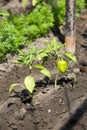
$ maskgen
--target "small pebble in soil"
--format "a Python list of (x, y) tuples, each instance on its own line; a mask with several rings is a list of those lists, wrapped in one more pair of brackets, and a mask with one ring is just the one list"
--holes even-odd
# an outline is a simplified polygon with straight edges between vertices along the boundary
[(51, 113), (51, 109), (48, 109), (48, 113)]
[(73, 72), (74, 70), (74, 73), (79, 73), (80, 71), (80, 69), (78, 68), (74, 68)]
[(25, 108), (21, 108), (20, 111), (21, 113), (25, 114), (26, 112)]

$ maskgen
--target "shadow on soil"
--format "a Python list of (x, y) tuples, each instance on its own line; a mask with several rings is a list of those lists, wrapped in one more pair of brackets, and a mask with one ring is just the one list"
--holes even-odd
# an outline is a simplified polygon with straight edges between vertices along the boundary
[[(79, 108), (76, 109), (75, 113), (71, 115), (67, 122), (63, 125), (64, 126), (59, 129), (62, 130), (67, 130), (68, 127), (68, 130), (72, 130), (74, 126), (78, 123), (81, 118), (82, 118), (83, 115), (83, 113), (84, 115), (87, 110), (87, 99), (85, 99), (81, 105), (80, 104)], [(86, 130), (85, 126), (83, 125), (85, 124), (79, 124), (82, 130)], [(70, 106), (69, 101), (70, 100), (66, 97), (68, 99), (67, 102), (68, 102), (68, 106)]]
[(65, 36), (61, 33), (59, 28), (58, 27), (54, 27), (54, 29), (52, 29), (52, 31), (55, 37), (56, 36), (60, 39), (58, 40), (62, 42), (60, 43), (64, 43)]
[[(47, 87), (47, 85), (52, 85), (53, 87), (55, 83), (55, 79), (51, 79), (51, 80), (47, 77), (44, 78), (44, 79), (36, 82), (36, 88), (39, 87), (45, 87), (43, 86)], [(66, 84), (71, 83), (72, 87), (73, 85), (73, 79), (70, 79), (65, 77), (61, 77), (61, 78), (57, 80), (57, 85), (61, 85), (62, 86)], [(54, 75), (53, 77), (55, 77)]]
[[(19, 98), (20, 99), (22, 103), (26, 104), (27, 103), (32, 104), (33, 95), (34, 93), (33, 94), (29, 93), (30, 92), (26, 89), (21, 90), (20, 92), (18, 92), (15, 90), (13, 90), (13, 95), (9, 97), (14, 98)], [(44, 77), (44, 79), (42, 80), (37, 81), (36, 84), (35, 88), (37, 88), (33, 91), (36, 92), (38, 88), (45, 88), (49, 85), (50, 85), (54, 86), (55, 82), (55, 79), (51, 79), (51, 81), (48, 77)], [(74, 80), (70, 79), (63, 77), (64, 78), (59, 78), (61, 79), (57, 80), (57, 85), (63, 86), (64, 85), (65, 85), (69, 83), (73, 86), (73, 82), (73, 81)], [(68, 95), (67, 89), (65, 89), (65, 95), (67, 102), (67, 106), (70, 113), (70, 103)], [(13, 104), (9, 104), (8, 106), (12, 105)], [(72, 91), (73, 89), (73, 88), (72, 86)], [(42, 93), (44, 93), (43, 91)]]

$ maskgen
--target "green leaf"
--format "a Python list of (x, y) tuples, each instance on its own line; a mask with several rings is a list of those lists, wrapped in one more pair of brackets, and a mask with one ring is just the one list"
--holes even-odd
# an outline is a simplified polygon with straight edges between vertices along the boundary
[(73, 84), (74, 89), (76, 84), (77, 79), (75, 73), (73, 71), (72, 74), (74, 79)]
[(48, 43), (44, 43), (47, 45), (49, 51), (52, 52), (60, 50), (61, 48), (65, 46), (65, 44), (58, 44), (56, 37), (55, 39), (54, 37), (50, 43), (46, 42)]
[(74, 62), (77, 62), (77, 60), (75, 56), (71, 53), (70, 52), (66, 52), (64, 53), (65, 55), (66, 56), (71, 60)]
[(58, 44), (57, 46), (57, 50), (59, 50), (66, 45), (64, 44)]
[(41, 0), (32, 0), (32, 5), (34, 6)]
[(35, 65), (35, 68), (40, 69), (45, 69), (45, 67), (43, 65), (39, 64)]
[(51, 52), (53, 51), (51, 45), (51, 43), (46, 43), (50, 53)]
[(19, 63), (19, 61), (18, 60), (14, 60), (13, 63)]
[(51, 76), (50, 72), (45, 68), (40, 71), (40, 72), (46, 76), (50, 78)]
[(54, 37), (51, 42), (51, 44), (50, 42), (52, 50), (56, 50), (58, 45), (57, 41), (58, 40)]
[(32, 76), (28, 76), (24, 79), (24, 83), (27, 90), (31, 93), (34, 91), (35, 85), (35, 81), (33, 77)]
[(44, 52), (40, 53), (39, 53), (36, 58), (41, 58), (49, 56)]
[(27, 4), (28, 0), (22, 0), (22, 4), (23, 8), (25, 8)]
[(0, 8), (0, 16), (9, 16), (9, 13), (5, 10), (1, 10)]
[(10, 94), (17, 85), (20, 85), (18, 84), (11, 84), (9, 90), (9, 96)]
[(64, 44), (58, 44), (56, 37), (55, 39), (54, 37), (51, 43), (52, 49), (55, 51), (59, 50), (64, 46), (66, 45)]
[(44, 65), (38, 64), (35, 66), (35, 68), (40, 69), (42, 70), (40, 72), (50, 78), (51, 76), (51, 75), (48, 69), (43, 66)]

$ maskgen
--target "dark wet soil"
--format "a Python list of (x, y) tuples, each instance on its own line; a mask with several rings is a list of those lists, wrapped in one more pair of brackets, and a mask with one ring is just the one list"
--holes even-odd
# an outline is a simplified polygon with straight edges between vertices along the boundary
[[(26, 91), (19, 87), (14, 91), (18, 92), (14, 93), (10, 98), (8, 93), (9, 87), (11, 83), (23, 83), (23, 80), (25, 76), (29, 74), (28, 72), (28, 68), (24, 66), (20, 65), (16, 65), (12, 62), (16, 57), (16, 56), (9, 58), (7, 62), (0, 64), (0, 130), (87, 130), (87, 10), (85, 10), (81, 12), (81, 17), (77, 19), (76, 23), (77, 31), (76, 38), (77, 36), (76, 56), (78, 60), (77, 64), (73, 66), (73, 70), (75, 71), (77, 78), (77, 80), (75, 88), (72, 87), (71, 82), (67, 82), (63, 80), (63, 76), (60, 75), (59, 82), (56, 89), (54, 87), (54, 75), (55, 71), (53, 70), (51, 61), (47, 61), (49, 62), (47, 64), (50, 69), (51, 70), (53, 75), (51, 80), (49, 80), (45, 77), (37, 72), (38, 71), (33, 72), (34, 77), (35, 76), (37, 83), (36, 88), (33, 95), (33, 99), (31, 103), (31, 96), (27, 95)], [(55, 35), (51, 32), (44, 38), (40, 38), (33, 42), (33, 44), (37, 45), (42, 47), (42, 43), (47, 40), (51, 40), (54, 36)]]

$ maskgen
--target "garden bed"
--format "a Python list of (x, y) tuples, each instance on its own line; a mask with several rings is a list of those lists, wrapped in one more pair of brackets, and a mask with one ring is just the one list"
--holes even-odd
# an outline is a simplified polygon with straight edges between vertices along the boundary
[[(10, 98), (8, 93), (9, 87), (11, 83), (23, 83), (23, 80), (25, 76), (29, 74), (28, 72), (28, 68), (22, 65), (17, 65), (13, 63), (13, 60), (18, 56), (9, 57), (9, 59), (4, 63), (0, 64), (0, 130), (86, 130), (87, 128), (87, 14), (87, 10), (83, 10), (81, 14), (81, 17), (77, 19), (76, 24), (77, 28), (77, 32), (76, 36), (77, 38), (76, 55), (78, 62), (77, 64), (73, 66), (73, 68), (76, 74), (77, 78), (77, 80), (75, 88), (73, 88), (70, 82), (65, 82), (62, 77), (61, 74), (59, 78), (60, 82), (58, 84), (56, 90), (54, 87), (54, 75), (55, 71), (53, 70), (51, 61), (49, 60), (47, 64), (47, 65), (52, 72), (52, 79), (50, 80), (38, 73), (38, 71), (34, 71), (33, 74), (35, 76), (36, 80), (37, 81), (35, 90), (33, 95), (33, 99), (32, 103), (31, 100), (25, 101), (23, 99), (24, 94), (26, 94), (25, 90), (21, 89), (20, 87), (16, 88), (18, 93), (13, 93), (13, 94)], [(44, 41), (50, 41), (54, 36), (55, 35), (51, 32), (44, 38), (40, 38), (34, 41), (33, 44), (42, 47)]]

